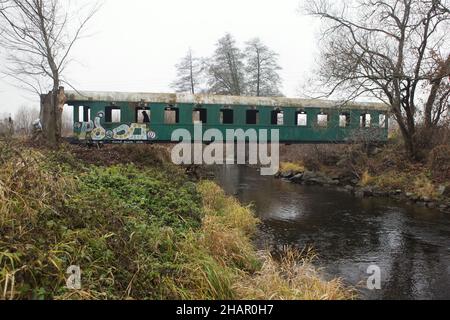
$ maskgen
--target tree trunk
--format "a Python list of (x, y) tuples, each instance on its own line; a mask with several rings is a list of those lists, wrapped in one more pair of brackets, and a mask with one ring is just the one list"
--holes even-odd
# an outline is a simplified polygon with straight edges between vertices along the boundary
[(416, 142), (415, 136), (410, 134), (411, 133), (406, 133), (402, 132), (403, 137), (405, 145), (406, 150), (409, 156), (412, 160), (417, 160), (418, 156), (418, 152)]
[[(416, 139), (415, 130), (411, 130), (410, 126), (407, 124), (405, 124), (405, 120), (402, 116), (400, 109), (400, 106), (397, 106), (397, 108), (392, 107), (392, 111), (399, 126), (400, 131), (402, 135), (404, 141), (406, 152), (407, 150), (408, 156), (412, 159), (417, 159), (418, 154), (417, 153), (417, 146)], [(408, 121), (407, 119), (406, 122)]]
[(432, 76), (435, 78), (430, 81), (431, 87), (429, 95), (425, 105), (425, 112), (424, 110), (425, 118), (425, 126), (428, 130), (433, 131), (435, 126), (434, 121), (438, 123), (440, 119), (440, 114), (437, 115), (437, 119), (433, 119), (433, 108), (438, 97), (439, 91), (444, 80), (450, 72), (450, 55), (448, 55), (446, 60), (441, 62), (440, 66), (437, 71), (435, 75)]
[(58, 90), (54, 90), (45, 95), (41, 95), (41, 103), (40, 118), (42, 126), (44, 139), (52, 146), (57, 146), (61, 140), (62, 126), (62, 118), (63, 108), (66, 101), (66, 97), (62, 86)]
[(257, 49), (257, 93), (257, 97), (260, 97), (260, 93), (261, 69), (261, 63), (259, 51)]

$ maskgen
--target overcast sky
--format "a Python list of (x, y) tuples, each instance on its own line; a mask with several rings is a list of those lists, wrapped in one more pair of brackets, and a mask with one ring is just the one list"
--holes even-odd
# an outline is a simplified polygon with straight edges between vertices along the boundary
[[(301, 0), (128, 0), (103, 0), (103, 6), (89, 25), (89, 37), (80, 40), (72, 52), (72, 57), (77, 60), (67, 70), (65, 75), (78, 90), (116, 91), (171, 92), (170, 84), (175, 78), (175, 65), (191, 46), (196, 56), (209, 56), (214, 52), (216, 41), (227, 32), (231, 33), (242, 47), (246, 41), (254, 37), (260, 37), (267, 45), (280, 54), (279, 61), (282, 68), (283, 92), (286, 96), (294, 97), (299, 95), (302, 82), (310, 76), (317, 56), (317, 22), (299, 12)], [(0, 83), (0, 114), (12, 112), (22, 105), (38, 106), (38, 98), (10, 86), (4, 78)], [(79, 2), (86, 0), (73, 0)]]

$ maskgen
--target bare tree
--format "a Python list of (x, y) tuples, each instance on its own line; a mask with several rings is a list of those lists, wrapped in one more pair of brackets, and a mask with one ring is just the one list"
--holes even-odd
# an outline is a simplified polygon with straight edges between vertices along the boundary
[(0, 0), (0, 12), (5, 10), (7, 9), (7, 5), (9, 0)]
[(177, 71), (177, 80), (172, 83), (171, 87), (175, 89), (177, 93), (178, 92), (189, 92), (193, 94), (197, 93), (202, 81), (202, 77), (203, 69), (201, 59), (194, 57), (191, 49), (189, 49), (186, 55), (181, 59), (180, 63), (176, 65)]
[(21, 106), (16, 112), (14, 117), (14, 121), (15, 131), (17, 133), (22, 134), (27, 136), (31, 134), (31, 129), (33, 121), (34, 121), (39, 118), (39, 109), (31, 107), (25, 106)]
[(67, 83), (63, 76), (65, 69), (70, 61), (69, 56), (74, 44), (79, 40), (86, 25), (98, 9), (97, 3), (81, 18), (80, 10), (72, 11), (68, 8), (70, 2), (66, 1), (50, 0), (6, 0), (0, 15), (2, 29), (0, 35), (0, 41), (6, 52), (7, 68), (3, 71), (17, 84), (39, 94), (41, 98), (41, 105), (40, 118), (42, 123), (44, 135), (48, 142), (53, 145), (57, 144), (61, 136), (61, 119), (63, 107), (66, 100), (62, 84)]
[(208, 82), (211, 94), (235, 95), (239, 96), (245, 94), (246, 90), (244, 74), (244, 56), (240, 49), (236, 46), (236, 42), (230, 34), (227, 34), (219, 40), (216, 46), (216, 51), (207, 67), (208, 75)]
[(450, 72), (449, 38), (448, 34), (450, 13), (448, 3), (444, 0), (357, 0), (338, 4), (323, 0), (308, 2), (307, 12), (324, 20), (326, 27), (323, 31), (323, 40), (322, 57), (319, 71), (319, 78), (323, 87), (327, 88), (327, 97), (339, 91), (346, 93), (346, 98), (350, 100), (364, 95), (377, 98), (389, 105), (402, 133), (407, 150), (411, 157), (417, 157), (419, 136), (418, 119), (425, 119), (425, 126), (432, 127), (437, 124), (444, 113), (435, 109), (440, 106), (448, 110), (448, 104), (444, 101), (448, 95), (448, 89), (443, 88)]
[(8, 125), (7, 127), (8, 121), (8, 114), (4, 113), (0, 113), (0, 138), (1, 138), (7, 135), (8, 131)]
[(431, 85), (429, 96), (425, 103), (424, 121), (426, 128), (433, 128), (439, 125), (439, 121), (449, 117), (450, 82), (450, 59), (450, 53), (445, 60), (441, 55), (432, 53), (432, 57), (436, 66), (431, 72), (429, 76), (430, 80), (428, 85)]
[(281, 94), (280, 90), (281, 78), (278, 72), (281, 68), (277, 63), (278, 54), (271, 50), (265, 44), (264, 45), (258, 37), (247, 42), (245, 51), (246, 63), (245, 71), (246, 71), (248, 94), (255, 96), (280, 96)]

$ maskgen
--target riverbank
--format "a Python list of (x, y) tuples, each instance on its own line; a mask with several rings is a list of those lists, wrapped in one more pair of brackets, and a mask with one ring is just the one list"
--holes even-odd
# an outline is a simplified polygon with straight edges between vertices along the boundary
[[(147, 146), (126, 146), (110, 147), (100, 150), (65, 146), (62, 150), (54, 151), (28, 146), (24, 143), (0, 142), (0, 268), (0, 299), (228, 299), (354, 299), (353, 291), (345, 287), (340, 280), (324, 281), (312, 265), (311, 258), (289, 249), (280, 259), (263, 252), (257, 252), (251, 242), (259, 222), (249, 207), (244, 207), (234, 198), (226, 196), (218, 186), (208, 180), (196, 183), (189, 180), (183, 170), (168, 163), (163, 148)], [(77, 265), (82, 270), (81, 289), (72, 291), (66, 288), (67, 267)]]
[(289, 152), (282, 151), (284, 161), (281, 165), (281, 169), (277, 177), (293, 183), (309, 185), (319, 185), (327, 187), (334, 187), (350, 193), (359, 198), (370, 197), (387, 197), (419, 206), (439, 210), (446, 213), (450, 213), (450, 147), (444, 145), (434, 148), (427, 159), (421, 162), (412, 162), (401, 151), (401, 146), (391, 141), (388, 145), (368, 150), (359, 145), (301, 147)]

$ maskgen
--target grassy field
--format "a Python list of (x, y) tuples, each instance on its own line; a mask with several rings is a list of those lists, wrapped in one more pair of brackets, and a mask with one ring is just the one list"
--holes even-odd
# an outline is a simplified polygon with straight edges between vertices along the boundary
[[(208, 180), (197, 183), (189, 181), (181, 169), (166, 163), (157, 150), (133, 151), (127, 147), (118, 152), (90, 150), (72, 152), (67, 146), (58, 151), (35, 148), (12, 142), (0, 142), (0, 299), (347, 299), (354, 298), (353, 291), (347, 288), (338, 280), (325, 282), (312, 266), (310, 253), (303, 255), (288, 249), (282, 258), (275, 259), (268, 253), (257, 252), (252, 244), (252, 238), (259, 222), (249, 207), (244, 207), (234, 198), (226, 196), (218, 186)], [(66, 288), (66, 270), (73, 264), (82, 268), (82, 289), (74, 291)], [(100, 151), (108, 161), (95, 159), (92, 154)]]

